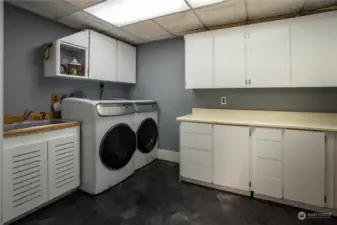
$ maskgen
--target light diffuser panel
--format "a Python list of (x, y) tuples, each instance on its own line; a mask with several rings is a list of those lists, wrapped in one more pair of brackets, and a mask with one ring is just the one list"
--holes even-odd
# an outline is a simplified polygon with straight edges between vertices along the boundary
[(109, 0), (85, 9), (85, 11), (93, 15), (114, 25), (119, 27), (145, 20), (182, 11), (190, 9), (184, 0)]

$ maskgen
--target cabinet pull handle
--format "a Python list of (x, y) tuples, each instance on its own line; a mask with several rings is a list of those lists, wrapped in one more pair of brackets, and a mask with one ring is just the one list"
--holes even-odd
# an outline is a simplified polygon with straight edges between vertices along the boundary
[(247, 85), (247, 78), (245, 81), (245, 85)]
[(248, 83), (250, 84), (248, 85), (251, 85), (251, 81), (250, 78)]

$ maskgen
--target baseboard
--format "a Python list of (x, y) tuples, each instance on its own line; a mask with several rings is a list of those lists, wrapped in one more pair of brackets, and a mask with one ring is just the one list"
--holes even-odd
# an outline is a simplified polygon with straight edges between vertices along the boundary
[(158, 149), (158, 159), (160, 159), (173, 162), (179, 163), (179, 158), (180, 160), (179, 153), (179, 152), (168, 150), (162, 149)]

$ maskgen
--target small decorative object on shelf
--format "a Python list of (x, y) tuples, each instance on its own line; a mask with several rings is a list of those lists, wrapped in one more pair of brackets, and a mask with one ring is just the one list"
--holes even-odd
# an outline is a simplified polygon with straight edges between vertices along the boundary
[(67, 72), (66, 73), (67, 70), (65, 65), (64, 64), (60, 64), (60, 73), (62, 74), (66, 74)]
[(76, 58), (74, 58), (68, 65), (68, 74), (71, 75), (80, 75), (81, 77), (82, 73), (82, 70), (83, 66), (78, 62)]

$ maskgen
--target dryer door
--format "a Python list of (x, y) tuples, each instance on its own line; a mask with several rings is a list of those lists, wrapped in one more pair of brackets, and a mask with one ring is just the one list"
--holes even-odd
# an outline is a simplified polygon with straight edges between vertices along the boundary
[(100, 158), (102, 163), (110, 170), (114, 170), (122, 168), (129, 163), (136, 149), (136, 135), (134, 131), (126, 124), (118, 124), (110, 129), (104, 136), (101, 142), (100, 147)]
[(139, 150), (143, 153), (148, 153), (152, 151), (155, 147), (157, 143), (158, 139), (158, 128), (156, 122), (151, 118), (146, 118), (141, 124), (137, 132), (137, 146)]

